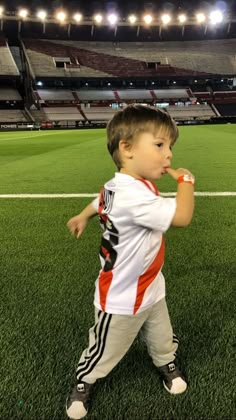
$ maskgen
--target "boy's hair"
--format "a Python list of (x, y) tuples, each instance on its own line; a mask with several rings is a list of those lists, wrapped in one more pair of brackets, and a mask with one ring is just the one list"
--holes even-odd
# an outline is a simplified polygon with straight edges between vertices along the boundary
[(119, 170), (122, 166), (119, 150), (119, 143), (121, 139), (131, 145), (135, 140), (138, 134), (145, 132), (150, 132), (156, 135), (160, 132), (164, 132), (170, 138), (173, 145), (178, 137), (179, 132), (176, 124), (169, 114), (165, 111), (159, 108), (155, 108), (150, 106), (135, 104), (126, 106), (123, 110), (116, 112), (112, 119), (107, 123), (107, 148)]

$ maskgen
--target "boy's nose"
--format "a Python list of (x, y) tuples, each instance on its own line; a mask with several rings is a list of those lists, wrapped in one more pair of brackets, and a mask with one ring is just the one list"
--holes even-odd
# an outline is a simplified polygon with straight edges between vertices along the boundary
[(170, 159), (171, 159), (173, 155), (171, 150), (169, 150), (167, 154), (167, 158)]

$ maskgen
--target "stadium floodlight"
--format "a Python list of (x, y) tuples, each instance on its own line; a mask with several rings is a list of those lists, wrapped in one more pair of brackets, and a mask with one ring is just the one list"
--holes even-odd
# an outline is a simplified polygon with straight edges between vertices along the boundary
[(129, 23), (133, 25), (133, 23), (134, 25), (137, 20), (137, 17), (135, 15), (131, 15), (128, 17), (128, 21), (131, 22)]
[(163, 14), (161, 17), (162, 23), (166, 25), (170, 23), (171, 19), (171, 16), (168, 14)]
[(107, 18), (108, 22), (112, 25), (115, 25), (116, 24), (118, 20), (118, 16), (116, 14), (112, 13), (108, 15)]
[(103, 19), (103, 16), (102, 15), (98, 13), (98, 15), (97, 13), (94, 17), (95, 22), (98, 24), (102, 23)]
[(37, 13), (37, 17), (41, 20), (44, 21), (46, 19), (47, 15), (46, 11), (42, 10), (41, 10)]
[(205, 22), (206, 18), (205, 14), (204, 14), (200, 12), (201, 13), (198, 13), (196, 14), (196, 18), (198, 23), (202, 23)]
[(18, 15), (19, 13), (19, 17), (23, 19), (25, 19), (28, 15), (28, 10), (26, 9), (20, 9)]
[(81, 13), (77, 13), (75, 14), (74, 14), (73, 18), (76, 22), (77, 23), (81, 22), (82, 18), (82, 14)]
[(223, 15), (221, 11), (219, 10), (215, 10), (211, 12), (209, 16), (210, 22), (213, 24), (221, 23), (223, 19)]
[(65, 21), (67, 16), (65, 12), (63, 11), (59, 11), (56, 15), (57, 20), (58, 20), (62, 23)]
[(3, 14), (4, 9), (3, 6), (0, 6), (0, 16), (4, 15)]
[(186, 22), (187, 18), (185, 14), (180, 14), (178, 17), (179, 22), (182, 23)]
[(145, 15), (144, 15), (143, 19), (146, 24), (149, 25), (152, 23), (153, 19), (152, 15), (148, 14), (147, 14)]

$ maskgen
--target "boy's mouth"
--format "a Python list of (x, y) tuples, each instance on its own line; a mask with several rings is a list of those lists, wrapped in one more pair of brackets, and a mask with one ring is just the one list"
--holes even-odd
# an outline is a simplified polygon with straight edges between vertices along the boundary
[(163, 175), (167, 173), (166, 169), (170, 167), (169, 166), (165, 166), (167, 167), (164, 167), (161, 173)]

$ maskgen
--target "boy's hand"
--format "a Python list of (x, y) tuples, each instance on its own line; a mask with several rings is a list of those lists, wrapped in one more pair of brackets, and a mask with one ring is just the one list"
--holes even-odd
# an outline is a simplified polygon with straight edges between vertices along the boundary
[[(88, 205), (81, 213), (76, 216), (75, 216), (68, 221), (67, 225), (73, 235), (75, 234), (78, 238), (80, 237), (84, 230), (87, 225), (88, 221), (97, 214), (97, 211), (94, 206), (94, 201)], [(94, 200), (97, 201), (97, 200), (98, 199)]]
[[(172, 220), (172, 225), (174, 226), (183, 227), (188, 226), (191, 221), (193, 215), (194, 207), (194, 177), (191, 172), (184, 168), (180, 168), (176, 170), (171, 168), (166, 168), (166, 172), (174, 178), (178, 183), (176, 197), (176, 210), (174, 216)], [(181, 177), (188, 175), (190, 179), (185, 180)], [(193, 186), (191, 189), (189, 185)]]
[(83, 232), (89, 220), (83, 217), (82, 218), (80, 214), (72, 218), (68, 221), (67, 225), (73, 235), (75, 234), (77, 238), (79, 238)]
[(176, 170), (172, 168), (166, 168), (166, 172), (170, 175), (177, 181), (180, 176), (183, 175), (187, 175), (185, 174), (192, 176), (193, 176), (191, 172), (186, 169), (182, 168), (180, 168)]

